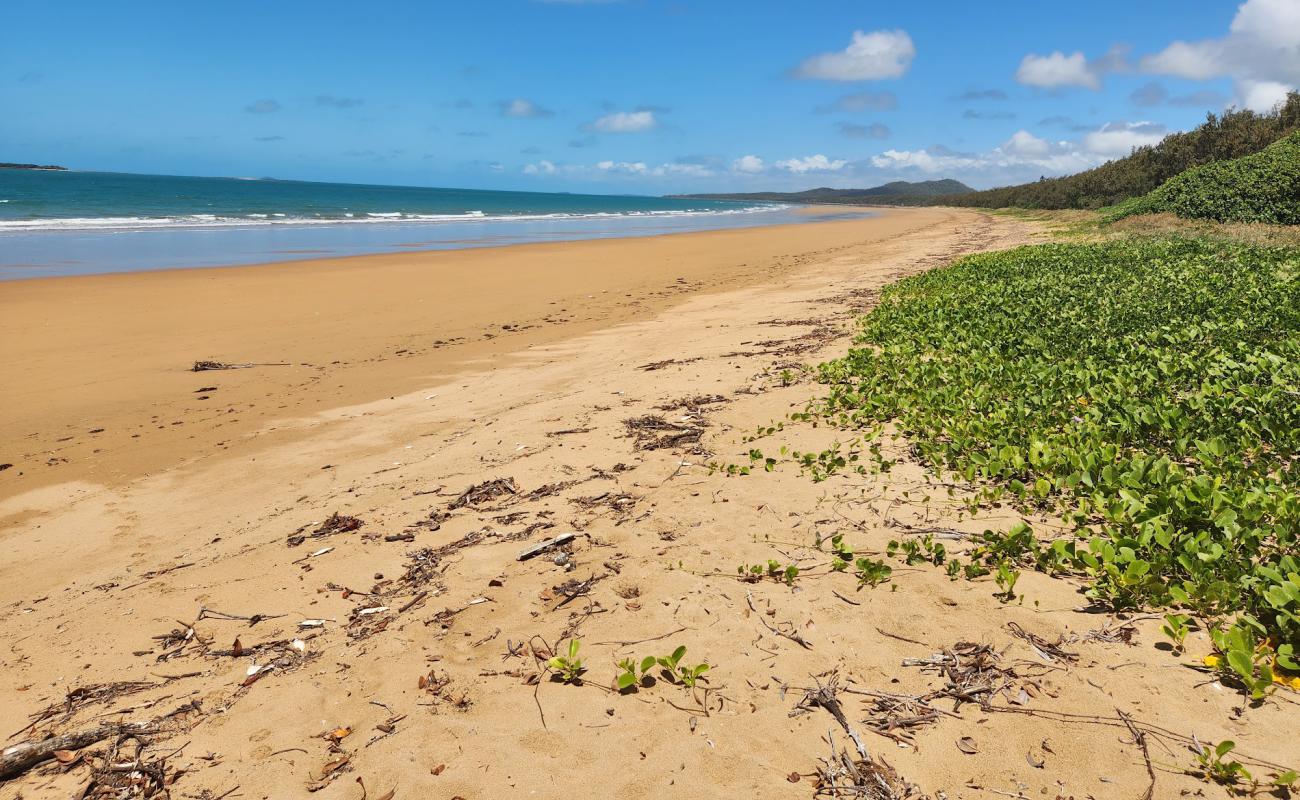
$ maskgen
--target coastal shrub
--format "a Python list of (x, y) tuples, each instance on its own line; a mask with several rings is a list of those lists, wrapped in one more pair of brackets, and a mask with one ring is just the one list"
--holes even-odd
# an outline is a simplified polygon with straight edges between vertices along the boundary
[[(1059, 513), (1074, 526), (1074, 533), (1038, 550), (1037, 567), (1087, 576), (1093, 600), (1117, 609), (1170, 605), (1187, 609), (1214, 629), (1252, 631), (1248, 638), (1287, 670), (1300, 634), (1300, 250), (1177, 238), (1034, 246), (970, 257), (892, 285), (863, 321), (857, 344), (846, 356), (819, 367), (830, 393), (809, 411), (873, 438), (887, 422), (927, 464), (985, 487), (982, 500)], [(1002, 579), (1008, 597), (1013, 586), (1009, 560)]]
[(1251, 222), (1290, 225), (1300, 225), (1300, 131), (1271, 145), (1262, 151), (1242, 158), (1212, 163), (1189, 170), (1171, 179), (1147, 195), (1117, 205), (1103, 215), (1111, 221), (1136, 214), (1168, 212), (1184, 218), (1207, 219), (1222, 222)]

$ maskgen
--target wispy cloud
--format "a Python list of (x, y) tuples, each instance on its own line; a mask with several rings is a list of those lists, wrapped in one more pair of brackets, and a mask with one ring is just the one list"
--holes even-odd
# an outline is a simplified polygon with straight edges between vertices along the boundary
[(253, 137), (254, 141), (266, 143), (283, 141), (286, 137), (279, 135), (272, 135), (268, 136), (263, 136)]
[(980, 111), (973, 109), (964, 109), (962, 116), (963, 119), (977, 120), (1008, 120), (1015, 119), (1017, 115), (1013, 112), (1007, 111)]
[(1151, 107), (1163, 104), (1169, 98), (1169, 91), (1161, 84), (1153, 81), (1147, 83), (1130, 93), (1129, 99), (1133, 104), (1143, 107)]
[(955, 96), (956, 100), (965, 102), (984, 101), (1004, 101), (1008, 99), (1008, 95), (1005, 91), (998, 89), (969, 89)]
[(839, 81), (857, 81), (876, 80), (900, 77), (906, 73), (917, 51), (908, 32), (900, 29), (868, 32), (854, 31), (851, 42), (844, 50), (820, 54), (808, 58), (793, 70), (793, 76), (800, 78)]
[(282, 107), (278, 100), (266, 98), (257, 100), (244, 107), (244, 112), (256, 114), (265, 114), (279, 111)]
[(800, 158), (794, 158), (775, 162), (775, 167), (792, 173), (803, 174), (813, 172), (834, 172), (842, 169), (849, 163), (844, 159), (831, 159), (821, 153)]
[(1038, 125), (1044, 127), (1058, 127), (1075, 132), (1087, 131), (1095, 129), (1097, 125), (1091, 125), (1077, 121), (1068, 116), (1062, 115), (1053, 115), (1039, 120)]
[(502, 101), (499, 105), (502, 115), (517, 118), (544, 118), (553, 116), (553, 112), (549, 109), (545, 108), (530, 100), (523, 98), (517, 98), (507, 101)]
[(840, 122), (837, 126), (840, 134), (847, 137), (854, 138), (887, 139), (891, 134), (891, 130), (885, 125), (878, 123), (867, 125), (856, 124), (847, 122)]
[(843, 95), (830, 104), (817, 107), (816, 112), (821, 113), (858, 113), (868, 111), (887, 111), (896, 109), (898, 105), (898, 98), (894, 93), (887, 91), (875, 92), (864, 91)]
[(638, 110), (629, 112), (616, 112), (605, 115), (595, 120), (591, 126), (594, 130), (604, 133), (633, 133), (646, 131), (655, 128), (658, 123), (654, 110)]
[(360, 98), (345, 97), (341, 97), (329, 94), (324, 94), (315, 96), (315, 104), (318, 106), (331, 107), (344, 109), (357, 107), (363, 105), (364, 100)]

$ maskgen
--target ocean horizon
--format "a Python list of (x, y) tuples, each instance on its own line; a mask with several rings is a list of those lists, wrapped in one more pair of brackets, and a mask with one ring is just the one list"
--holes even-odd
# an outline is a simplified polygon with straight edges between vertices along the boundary
[(256, 178), (191, 177), (79, 171), (0, 170), (0, 280), (50, 276), (246, 264), (376, 253), (469, 248), (540, 242), (635, 236), (787, 223), (805, 220), (791, 204), (642, 196), (528, 192), (336, 183)]

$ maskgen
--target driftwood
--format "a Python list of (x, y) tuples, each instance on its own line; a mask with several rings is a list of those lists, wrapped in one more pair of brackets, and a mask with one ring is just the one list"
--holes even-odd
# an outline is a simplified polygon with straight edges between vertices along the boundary
[(35, 741), (24, 742), (6, 748), (0, 752), (0, 780), (7, 780), (18, 776), (35, 766), (54, 758), (59, 751), (74, 751), (96, 743), (113, 735), (153, 732), (153, 727), (115, 724), (103, 724), (82, 731)]
[(522, 561), (526, 560), (552, 547), (564, 544), (574, 539), (575, 535), (572, 533), (566, 533), (549, 540), (542, 542), (523, 551), (517, 556), (517, 560)]

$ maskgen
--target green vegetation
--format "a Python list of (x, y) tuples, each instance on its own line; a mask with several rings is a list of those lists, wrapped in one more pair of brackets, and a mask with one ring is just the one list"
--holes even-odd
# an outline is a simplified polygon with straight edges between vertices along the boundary
[(1300, 128), (1300, 94), (1292, 92), (1284, 104), (1272, 112), (1261, 114), (1246, 110), (1230, 110), (1221, 115), (1209, 114), (1205, 123), (1190, 131), (1170, 135), (1156, 145), (1137, 148), (1128, 156), (1071, 176), (1039, 180), (1033, 183), (935, 198), (932, 203), (992, 208), (1015, 207), (1038, 209), (1097, 209), (1147, 194), (1168, 180), (1193, 167), (1243, 157), (1259, 151)]
[(571, 639), (568, 644), (567, 655), (557, 655), (550, 658), (547, 662), (547, 667), (560, 678), (562, 682), (571, 684), (580, 682), (581, 676), (585, 670), (582, 660), (578, 656), (580, 644), (580, 639)]
[(737, 572), (740, 580), (749, 583), (755, 583), (759, 581), (765, 576), (784, 582), (788, 585), (792, 586), (800, 571), (796, 564), (784, 565), (775, 560), (768, 560), (766, 566), (757, 564), (752, 565), (744, 564), (737, 567)]
[(698, 681), (703, 680), (703, 674), (710, 669), (710, 664), (702, 663), (695, 665), (685, 665), (680, 663), (686, 652), (685, 645), (676, 648), (670, 655), (656, 658), (656, 662), (663, 670), (664, 677), (671, 681), (676, 682), (689, 689), (695, 687)]
[(1300, 131), (1274, 143), (1260, 152), (1237, 159), (1215, 162), (1191, 169), (1171, 179), (1149, 194), (1121, 203), (1104, 214), (1110, 221), (1138, 214), (1167, 212), (1186, 218), (1215, 220), (1221, 222), (1249, 222), (1294, 225), (1300, 224)]
[(616, 663), (620, 670), (616, 678), (617, 691), (622, 692), (632, 688), (645, 680), (649, 670), (655, 666), (657, 659), (652, 656), (646, 656), (639, 664), (640, 677), (638, 677), (638, 664), (633, 658), (626, 658)]
[[(811, 412), (862, 432), (869, 444), (886, 429), (907, 437), (922, 461), (984, 487), (975, 505), (1009, 502), (1028, 511), (1059, 513), (1076, 532), (1044, 545), (1025, 524), (1005, 534), (988, 531), (963, 569), (949, 556), (949, 574), (995, 574), (1005, 599), (1012, 599), (1018, 565), (1086, 577), (1093, 601), (1119, 610), (1165, 605), (1189, 611), (1212, 631), (1224, 675), (1255, 697), (1267, 691), (1276, 667), (1295, 671), (1294, 649), (1300, 642), (1300, 250), (1183, 237), (1037, 246), (975, 256), (894, 284), (864, 321), (858, 348), (819, 370), (830, 395)], [(853, 462), (836, 453), (814, 461), (821, 470), (841, 469)], [(894, 552), (909, 560), (936, 555), (900, 546)], [(859, 575), (879, 579), (879, 569), (870, 564)]]
[(859, 582), (859, 586), (869, 586), (873, 588), (889, 580), (893, 569), (882, 561), (865, 557), (860, 557), (854, 562), (855, 574)]

